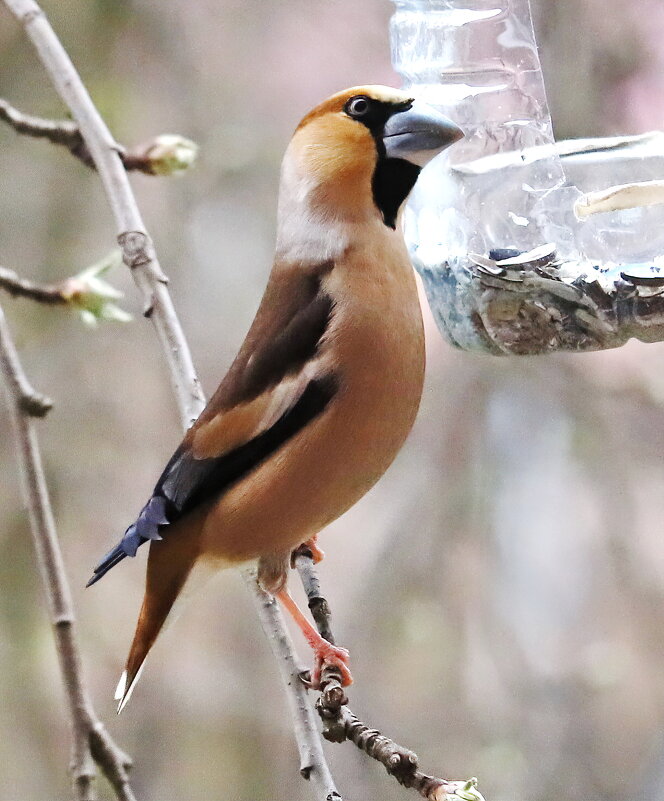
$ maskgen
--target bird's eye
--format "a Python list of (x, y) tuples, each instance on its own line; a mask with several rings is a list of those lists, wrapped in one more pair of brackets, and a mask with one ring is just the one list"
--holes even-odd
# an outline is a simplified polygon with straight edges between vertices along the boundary
[(349, 115), (354, 118), (360, 118), (366, 115), (370, 108), (369, 98), (363, 96), (356, 96), (349, 100), (346, 106), (346, 110)]

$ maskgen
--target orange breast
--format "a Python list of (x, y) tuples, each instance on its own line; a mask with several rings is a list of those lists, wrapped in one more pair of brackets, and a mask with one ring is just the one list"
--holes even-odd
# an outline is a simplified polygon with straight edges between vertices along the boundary
[(210, 557), (242, 562), (266, 554), (288, 552), (338, 517), (367, 492), (389, 467), (412, 427), (420, 401), (424, 372), (424, 342), (422, 322), (414, 276), (400, 235), (377, 222), (374, 237), (367, 239), (363, 249), (351, 249), (326, 278), (326, 288), (336, 300), (334, 320), (321, 356), (340, 379), (340, 389), (323, 413), (248, 477), (229, 490), (211, 510), (203, 527), (203, 552)]

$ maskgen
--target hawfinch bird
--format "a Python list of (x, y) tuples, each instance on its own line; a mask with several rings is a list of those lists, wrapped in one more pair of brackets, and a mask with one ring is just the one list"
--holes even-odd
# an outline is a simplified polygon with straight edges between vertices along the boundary
[(314, 686), (323, 664), (336, 664), (348, 684), (347, 652), (324, 641), (296, 606), (285, 588), (291, 552), (349, 509), (376, 483), (394, 459), (413, 424), (422, 392), (425, 353), (422, 320), (415, 280), (398, 221), (400, 211), (424, 164), (463, 135), (456, 125), (409, 94), (382, 86), (361, 86), (335, 94), (307, 114), (296, 129), (285, 154), (281, 171), (275, 260), (263, 298), (242, 347), (216, 392), (171, 457), (147, 502), (118, 545), (101, 560), (88, 584), (94, 583), (143, 544), (150, 541), (145, 595), (132, 646), (116, 693), (120, 711), (127, 702), (146, 657), (179, 595), (198, 567), (225, 568), (256, 563), (260, 583), (289, 609), (315, 652)]

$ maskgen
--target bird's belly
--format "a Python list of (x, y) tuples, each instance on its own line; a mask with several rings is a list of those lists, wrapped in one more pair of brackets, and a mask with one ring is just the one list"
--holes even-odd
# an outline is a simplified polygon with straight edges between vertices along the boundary
[(341, 365), (346, 365), (338, 392), (322, 414), (250, 475), (228, 490), (212, 509), (204, 527), (204, 552), (214, 557), (241, 562), (269, 554), (287, 552), (319, 531), (346, 511), (375, 484), (392, 462), (413, 424), (421, 396), (424, 364), (424, 345), (419, 305), (409, 309), (395, 310), (390, 326), (381, 333), (371, 321), (364, 321), (365, 332), (359, 330), (346, 342), (335, 342), (335, 351), (359, 349), (360, 353), (342, 353)]
[(341, 409), (337, 414), (333, 409), (313, 425), (309, 431), (298, 436), (290, 448), (274, 455), (245, 480), (229, 490), (212, 509), (205, 526), (203, 552), (225, 560), (245, 561), (266, 554), (291, 550), (337, 518), (358, 501), (380, 478), (392, 462), (411, 426), (413, 416), (404, 415), (401, 420), (392, 417), (392, 431), (390, 437), (381, 437), (381, 415), (370, 417), (362, 426), (345, 414), (340, 422), (348, 428), (342, 436), (335, 425), (333, 450), (316, 445), (316, 432), (333, 425), (334, 418), (344, 413)]

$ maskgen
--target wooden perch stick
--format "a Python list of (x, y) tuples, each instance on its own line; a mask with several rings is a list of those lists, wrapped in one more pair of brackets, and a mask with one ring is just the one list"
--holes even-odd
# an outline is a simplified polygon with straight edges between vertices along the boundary
[(4, 314), (0, 307), (0, 369), (6, 388), (11, 418), (17, 442), (17, 451), (22, 473), (25, 502), (29, 512), (32, 532), (42, 583), (48, 602), (49, 612), (65, 687), (73, 738), (71, 773), (73, 780), (74, 796), (77, 801), (94, 801), (95, 761), (113, 787), (118, 801), (136, 801), (127, 776), (132, 761), (113, 741), (97, 717), (90, 700), (83, 674), (71, 594), (57, 535), (32, 416), (44, 416), (51, 406), (50, 401), (32, 389), (22, 369)]
[(586, 193), (574, 203), (574, 211), (578, 218), (583, 219), (596, 214), (642, 207), (664, 203), (664, 180), (651, 180), (617, 185), (598, 191)]

